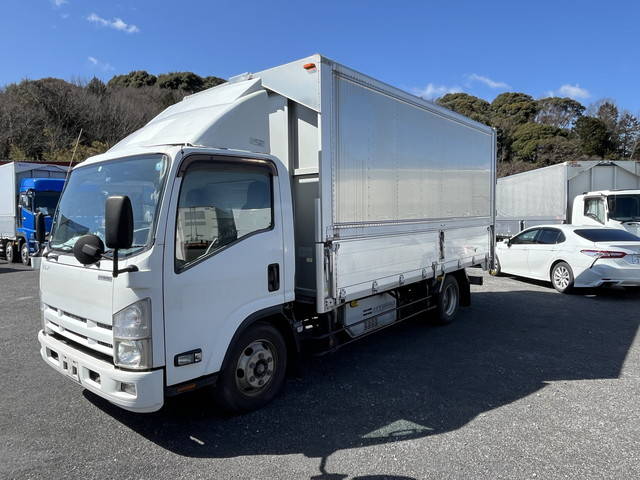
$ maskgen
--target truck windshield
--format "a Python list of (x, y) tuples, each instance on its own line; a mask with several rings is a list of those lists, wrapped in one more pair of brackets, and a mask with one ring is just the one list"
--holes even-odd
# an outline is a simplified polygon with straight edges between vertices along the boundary
[(169, 161), (165, 155), (153, 155), (133, 157), (79, 167), (72, 172), (59, 204), (54, 221), (50, 243), (52, 249), (67, 252), (71, 251), (78, 238), (86, 234), (95, 234), (104, 241), (105, 235), (105, 204), (107, 197), (114, 195), (126, 195), (131, 199), (134, 221), (134, 233), (132, 249), (118, 251), (120, 256), (126, 256), (141, 250), (150, 244), (153, 239), (156, 215)]
[(626, 221), (640, 221), (640, 194), (629, 194), (625, 195), (612, 195), (608, 197), (609, 218), (616, 220), (623, 222)]
[(53, 215), (56, 209), (61, 193), (62, 192), (44, 191), (40, 191), (35, 193), (34, 200), (34, 209), (36, 213), (40, 212), (46, 215)]

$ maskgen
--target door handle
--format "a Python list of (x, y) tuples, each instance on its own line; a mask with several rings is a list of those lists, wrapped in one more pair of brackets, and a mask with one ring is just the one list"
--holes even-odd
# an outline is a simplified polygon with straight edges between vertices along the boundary
[(268, 282), (268, 291), (271, 292), (279, 290), (280, 286), (279, 269), (279, 264), (275, 263), (269, 265), (267, 270)]

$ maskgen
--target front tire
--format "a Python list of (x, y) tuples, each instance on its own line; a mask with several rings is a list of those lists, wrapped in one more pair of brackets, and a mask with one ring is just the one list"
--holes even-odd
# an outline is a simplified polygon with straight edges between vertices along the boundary
[(571, 267), (565, 262), (559, 262), (554, 265), (551, 271), (550, 278), (553, 286), (559, 293), (570, 293), (574, 285), (574, 276)]
[(17, 261), (15, 253), (15, 247), (13, 242), (7, 242), (5, 245), (5, 257), (8, 263), (14, 263)]
[(459, 308), (460, 300), (460, 288), (457, 279), (451, 275), (446, 275), (442, 284), (441, 291), (438, 297), (437, 317), (433, 320), (436, 325), (446, 325), (453, 322)]
[(259, 322), (247, 328), (233, 346), (213, 393), (221, 407), (232, 413), (241, 413), (258, 409), (270, 402), (280, 391), (284, 383), (287, 365), (287, 350), (285, 341), (281, 333), (273, 325), (263, 322)]
[(28, 266), (29, 266), (31, 262), (30, 258), (30, 254), (28, 242), (23, 242), (20, 248), (20, 258), (23, 265)]
[(489, 270), (489, 274), (496, 277), (501, 275), (501, 268), (499, 260), (497, 256), (496, 256), (494, 260), (494, 267)]

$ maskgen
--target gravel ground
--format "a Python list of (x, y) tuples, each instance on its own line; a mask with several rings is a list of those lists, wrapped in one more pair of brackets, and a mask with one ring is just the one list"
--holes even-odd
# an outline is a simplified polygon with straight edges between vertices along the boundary
[(640, 295), (614, 290), (562, 296), (544, 284), (505, 277), (485, 277), (485, 286), (473, 286), (473, 306), (462, 310), (454, 325), (435, 328), (414, 320), (369, 337), (326, 358), (304, 360), (301, 377), (289, 379), (284, 393), (265, 409), (240, 417), (219, 415), (202, 392), (173, 399), (160, 413), (142, 415), (128, 413), (83, 390), (48, 367), (39, 356), (36, 336), (39, 326), (37, 272), (0, 261), (0, 460), (0, 478), (78, 478), (141, 479), (145, 478), (296, 479), (421, 479), (640, 478), (640, 340), (635, 336), (640, 322)]

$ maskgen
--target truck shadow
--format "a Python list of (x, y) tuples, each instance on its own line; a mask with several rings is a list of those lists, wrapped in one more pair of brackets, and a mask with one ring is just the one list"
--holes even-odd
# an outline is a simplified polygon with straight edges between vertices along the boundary
[[(446, 327), (428, 327), (419, 321), (409, 322), (363, 340), (326, 358), (305, 360), (303, 378), (289, 380), (284, 393), (262, 410), (233, 418), (218, 414), (206, 395), (196, 392), (188, 396), (171, 399), (160, 412), (144, 415), (128, 413), (89, 393), (84, 393), (96, 406), (148, 439), (177, 454), (194, 457), (228, 457), (275, 454), (302, 454), (323, 459), (339, 450), (402, 441), (440, 434), (461, 428), (480, 414), (521, 399), (545, 387), (547, 382), (562, 380), (613, 379), (618, 378), (627, 353), (640, 323), (638, 296), (624, 294), (592, 297), (559, 295), (552, 290), (545, 292), (524, 290), (507, 292), (474, 292), (472, 307), (461, 311), (456, 323)], [(317, 478), (345, 478), (324, 473)]]

